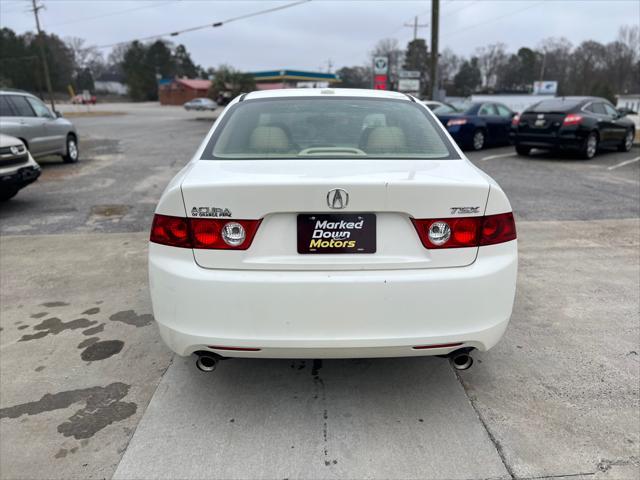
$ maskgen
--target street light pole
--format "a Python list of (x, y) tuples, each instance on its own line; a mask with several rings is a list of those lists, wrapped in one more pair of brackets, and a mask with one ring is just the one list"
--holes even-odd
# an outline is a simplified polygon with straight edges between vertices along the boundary
[(42, 63), (43, 63), (43, 68), (46, 84), (48, 90), (51, 106), (55, 112), (55, 103), (53, 95), (53, 91), (49, 72), (48, 65), (46, 59), (44, 47), (44, 41), (43, 34), (41, 29), (39, 20), (38, 11), (44, 7), (41, 5), (37, 5), (36, 0), (32, 0), (32, 10), (34, 14), (37, 28), (39, 49)]
[(438, 100), (439, 93), (438, 64), (438, 60), (439, 56), (438, 49), (439, 21), (439, 0), (432, 0), (431, 32), (431, 58), (430, 67), (431, 89), (431, 100)]

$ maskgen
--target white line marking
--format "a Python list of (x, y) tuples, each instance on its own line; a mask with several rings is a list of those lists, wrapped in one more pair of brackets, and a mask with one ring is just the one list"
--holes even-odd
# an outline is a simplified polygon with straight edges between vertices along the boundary
[(488, 156), (480, 159), (482, 160), (480, 161), (485, 161), (493, 159), (510, 157), (514, 157), (516, 156), (515, 152), (510, 152), (512, 153), (501, 154)]
[(618, 164), (608, 167), (608, 170), (613, 170), (635, 162), (640, 161), (640, 156), (639, 156), (632, 159), (624, 161)]

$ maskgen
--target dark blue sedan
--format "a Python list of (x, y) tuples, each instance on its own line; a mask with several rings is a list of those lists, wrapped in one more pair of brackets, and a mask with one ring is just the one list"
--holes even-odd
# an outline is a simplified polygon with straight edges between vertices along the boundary
[(487, 146), (509, 144), (509, 136), (512, 119), (516, 114), (503, 104), (495, 102), (476, 102), (461, 105), (459, 109), (455, 110), (451, 107), (445, 106), (436, 108), (432, 111), (445, 126), (452, 137), (461, 148), (479, 150)]

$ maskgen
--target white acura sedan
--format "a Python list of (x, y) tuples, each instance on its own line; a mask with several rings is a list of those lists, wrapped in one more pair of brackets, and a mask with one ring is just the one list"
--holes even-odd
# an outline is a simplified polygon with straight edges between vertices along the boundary
[(226, 107), (191, 160), (168, 185), (156, 208), (149, 244), (149, 276), (154, 315), (165, 343), (179, 355), (197, 354), (200, 370), (212, 370), (223, 357), (300, 358), (394, 357), (430, 355), (448, 356), (457, 369), (469, 368), (473, 349), (484, 351), (494, 346), (505, 332), (513, 307), (517, 268), (517, 240), (511, 205), (497, 183), (469, 162), (434, 115), (412, 97), (400, 93), (346, 89), (301, 89), (255, 92), (239, 96)]

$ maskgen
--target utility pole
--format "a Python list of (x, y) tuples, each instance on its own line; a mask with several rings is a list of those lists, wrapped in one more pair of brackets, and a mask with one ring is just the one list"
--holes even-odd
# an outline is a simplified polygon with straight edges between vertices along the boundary
[(55, 112), (55, 104), (50, 76), (48, 66), (46, 59), (44, 47), (44, 40), (42, 31), (40, 25), (38, 13), (40, 9), (45, 7), (42, 5), (37, 5), (36, 0), (32, 0), (32, 10), (34, 14), (38, 36), (38, 41), (41, 59), (43, 64), (43, 68), (46, 84), (48, 90), (51, 106)]
[(413, 38), (414, 42), (417, 38), (419, 28), (427, 27), (430, 25), (428, 24), (419, 24), (418, 21), (418, 16), (414, 16), (414, 22), (412, 23), (405, 23), (404, 26), (413, 28)]
[(438, 65), (439, 54), (438, 51), (439, 21), (439, 0), (432, 0), (431, 31), (431, 60), (430, 67), (431, 89), (431, 100), (438, 100), (439, 92)]

